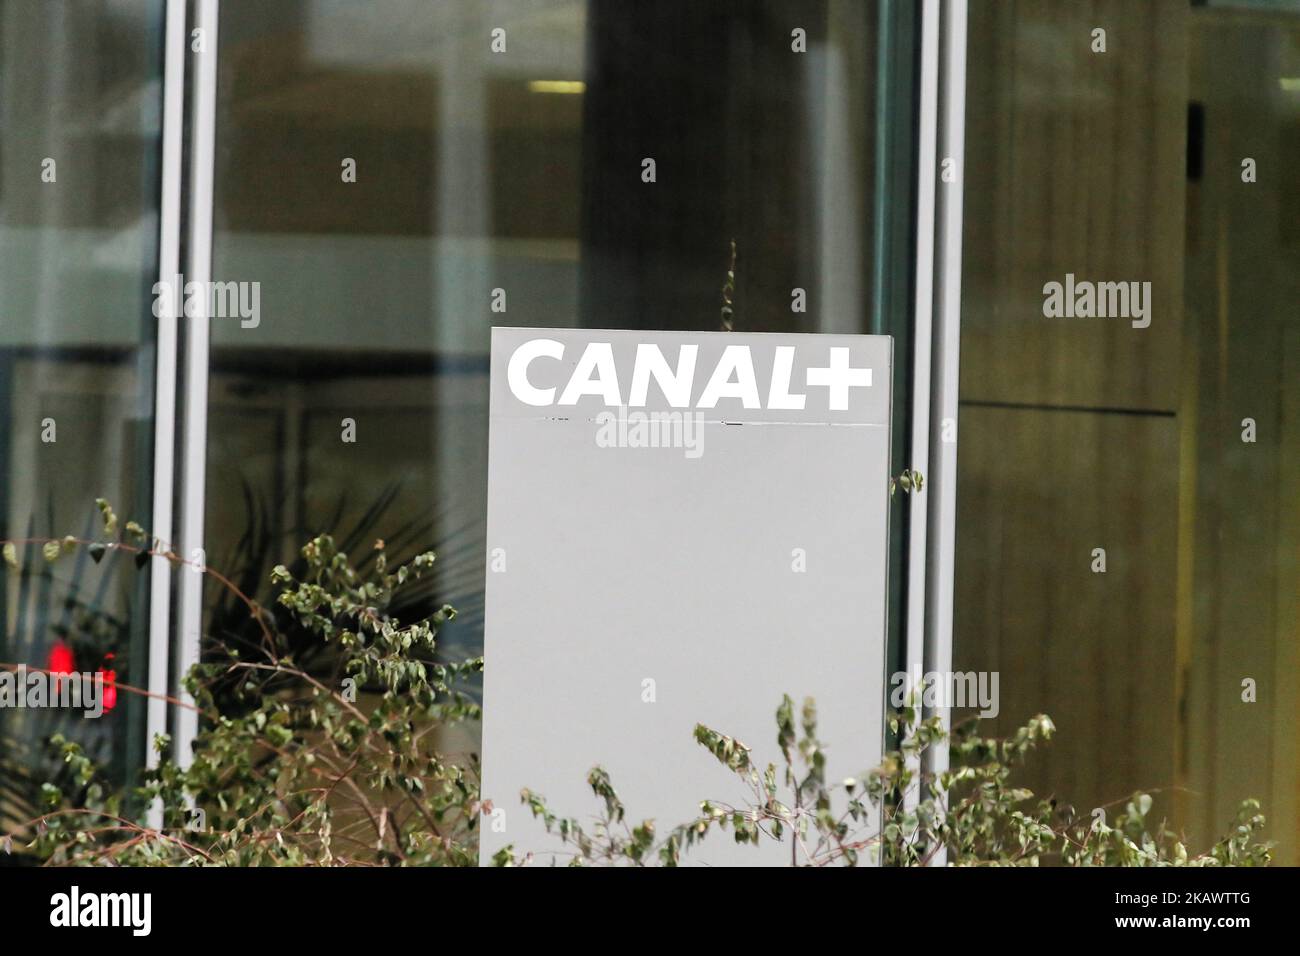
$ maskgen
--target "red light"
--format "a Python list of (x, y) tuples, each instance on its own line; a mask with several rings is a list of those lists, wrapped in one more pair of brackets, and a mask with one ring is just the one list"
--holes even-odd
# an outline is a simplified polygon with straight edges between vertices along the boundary
[[(64, 641), (59, 640), (52, 647), (48, 656), (46, 670), (53, 674), (71, 674), (76, 672), (75, 657), (71, 648)], [(96, 673), (103, 679), (103, 707), (106, 712), (115, 708), (117, 700), (116, 673), (114, 669), (99, 668)], [(105, 655), (105, 664), (112, 661), (116, 655), (111, 652)]]
[(71, 648), (60, 639), (51, 649), (48, 657), (47, 670), (56, 674), (73, 673), (75, 669), (75, 660)]
[[(105, 711), (110, 711), (115, 707), (117, 699), (117, 693), (115, 680), (117, 671), (101, 669), (97, 672), (103, 677), (103, 705)], [(111, 652), (105, 655), (105, 663), (112, 661), (116, 655)]]
[(116, 672), (113, 670), (106, 671), (101, 669), (98, 673), (103, 676), (103, 705), (105, 711), (110, 711), (115, 707), (117, 699), (117, 692), (115, 682)]

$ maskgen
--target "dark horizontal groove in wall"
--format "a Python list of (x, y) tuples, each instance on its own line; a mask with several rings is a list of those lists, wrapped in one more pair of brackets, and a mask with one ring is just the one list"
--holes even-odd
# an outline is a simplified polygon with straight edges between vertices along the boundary
[(319, 381), (342, 378), (385, 378), (421, 376), (484, 375), (491, 371), (487, 354), (442, 354), (430, 352), (397, 352), (344, 348), (325, 350), (268, 347), (264, 348), (213, 346), (209, 367), (213, 372), (286, 376), (301, 381)]
[(1104, 406), (1063, 405), (1044, 403), (1027, 403), (972, 400), (959, 400), (959, 406), (1015, 410), (1047, 411), (1173, 418), (1177, 414), (1172, 410), (1108, 407)]
[(138, 346), (80, 346), (24, 344), (21, 345), (0, 346), (0, 355), (6, 355), (23, 360), (31, 360), (35, 359), (53, 362), (79, 362), (106, 365), (124, 364), (134, 359), (138, 351)]
[[(484, 375), (490, 372), (489, 356), (485, 354), (441, 354), (430, 352), (396, 352), (341, 348), (329, 350), (307, 350), (284, 347), (234, 347), (213, 345), (210, 354), (210, 370), (214, 372), (255, 373), (289, 375), (299, 380), (318, 380), (338, 378), (379, 378), (438, 375)], [(143, 349), (152, 347), (153, 342), (118, 346), (43, 345), (31, 344), (0, 346), (0, 357), (61, 363), (84, 363), (102, 365), (122, 365), (136, 360)]]

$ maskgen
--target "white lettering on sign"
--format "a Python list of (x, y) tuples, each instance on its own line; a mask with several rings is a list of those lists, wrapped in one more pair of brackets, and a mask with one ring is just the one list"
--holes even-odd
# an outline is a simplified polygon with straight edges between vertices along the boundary
[(829, 391), (829, 407), (833, 410), (847, 410), (849, 389), (853, 387), (869, 387), (871, 383), (871, 370), (866, 368), (861, 369), (851, 368), (849, 364), (849, 349), (845, 347), (831, 347), (830, 352), (830, 365), (824, 368), (808, 368), (807, 373), (807, 383), (811, 386), (818, 385), (827, 387)]
[(530, 385), (527, 378), (527, 369), (530, 362), (539, 357), (562, 358), (564, 349), (563, 345), (555, 340), (545, 339), (534, 339), (523, 344), (513, 353), (509, 361), (507, 377), (511, 391), (521, 402), (533, 406), (548, 406), (554, 403), (555, 389), (537, 389)]
[[(778, 346), (775, 351), (773, 372), (768, 400), (768, 408), (780, 410), (801, 410), (805, 408), (806, 396), (801, 394), (791, 395), (789, 391), (795, 348), (791, 346)], [(868, 385), (870, 373), (868, 369)]]
[[(598, 396), (606, 407), (646, 407), (652, 381), (671, 408), (690, 407), (699, 347), (690, 343), (679, 348), (675, 370), (656, 344), (638, 344), (633, 364), (629, 395), (624, 401), (611, 342), (588, 342), (558, 400), (559, 405), (575, 405), (583, 396)], [(699, 408), (715, 408), (720, 400), (739, 400), (745, 409), (764, 408), (750, 348), (746, 345), (728, 345), (721, 354), (695, 404)], [(563, 360), (564, 344), (552, 339), (534, 339), (524, 342), (511, 355), (506, 372), (510, 392), (522, 403), (539, 408), (556, 404), (556, 388), (538, 388), (528, 379), (531, 363), (544, 359)], [(848, 347), (830, 347), (827, 365), (806, 369), (804, 386), (826, 388), (830, 410), (848, 410), (851, 389), (872, 387), (872, 369), (851, 366)], [(778, 346), (773, 358), (766, 404), (767, 409), (804, 410), (807, 395), (791, 391), (795, 350), (792, 346)]]
[(638, 344), (631, 386), (630, 405), (637, 407), (645, 406), (649, 385), (649, 380), (652, 375), (671, 407), (686, 409), (690, 404), (698, 346), (694, 344), (685, 344), (680, 347), (676, 373), (672, 372), (657, 344)]

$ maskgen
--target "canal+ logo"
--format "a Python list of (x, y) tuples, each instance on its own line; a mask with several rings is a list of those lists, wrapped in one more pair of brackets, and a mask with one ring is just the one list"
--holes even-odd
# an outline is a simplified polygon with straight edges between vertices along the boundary
[[(723, 400), (739, 400), (745, 409), (804, 410), (809, 389), (825, 388), (830, 411), (848, 410), (851, 390), (872, 386), (872, 369), (850, 365), (850, 348), (830, 346), (826, 365), (807, 367), (801, 383), (792, 383), (796, 347), (776, 346), (770, 368), (756, 369), (749, 345), (729, 345), (724, 348), (698, 397), (691, 402), (697, 377), (698, 345), (681, 344), (674, 369), (657, 344), (638, 343), (626, 394), (623, 390), (611, 342), (588, 342), (563, 388), (535, 385), (534, 366), (546, 360), (564, 360), (565, 344), (552, 339), (538, 338), (521, 343), (510, 356), (507, 368), (509, 390), (520, 402), (533, 407), (573, 406), (585, 396), (598, 396), (606, 407), (645, 407), (652, 378), (671, 408), (713, 409)], [(757, 371), (765, 373), (767, 389), (760, 389)]]

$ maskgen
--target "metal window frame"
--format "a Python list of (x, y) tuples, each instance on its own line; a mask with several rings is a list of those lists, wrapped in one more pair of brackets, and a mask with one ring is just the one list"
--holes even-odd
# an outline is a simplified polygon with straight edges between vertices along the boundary
[[(194, 0), (191, 19), (188, 0), (166, 0), (158, 264), (159, 284), (183, 283), (182, 288), (172, 290), (179, 315), (163, 309), (157, 319), (152, 533), (162, 549), (175, 551), (183, 559), (173, 599), (173, 563), (159, 555), (151, 561), (148, 655), (147, 767), (157, 767), (158, 755), (151, 744), (158, 735), (172, 731), (175, 758), (181, 766), (189, 766), (199, 718), (192, 706), (169, 709), (169, 697), (190, 705), (194, 702), (180, 687), (180, 679), (199, 658), (202, 614), (209, 340), (208, 295), (199, 296), (197, 314), (185, 315), (185, 288), (191, 283), (209, 283), (211, 270), (219, 0)], [(163, 824), (163, 807), (149, 807), (149, 823), (157, 828)], [(190, 29), (203, 30), (203, 51), (192, 50)], [(187, 91), (189, 146), (185, 151)], [(194, 63), (187, 78), (187, 59)]]
[[(175, 630), (176, 684), (200, 658), (203, 588), (206, 563), (204, 530), (209, 367), (210, 297), (204, 293), (195, 315), (186, 318), (184, 341), (184, 376), (179, 545), (184, 562), (180, 574)], [(207, 289), (211, 279), (219, 0), (196, 0), (194, 26), (203, 33), (204, 49), (196, 58), (191, 100), (189, 186), (187, 217), (186, 282)], [(175, 721), (174, 752), (179, 766), (188, 767), (192, 760), (192, 745), (198, 730), (198, 714), (192, 707), (194, 700), (178, 685), (177, 695), (188, 707), (178, 708)]]
[[(165, 10), (158, 256), (158, 282), (164, 286), (175, 281), (180, 261), (186, 22), (185, 0), (167, 0)], [(171, 545), (173, 517), (175, 446), (178, 318), (165, 309), (157, 318), (156, 339), (152, 532), (165, 548)], [(146, 767), (155, 768), (160, 760), (152, 742), (168, 729), (167, 697), (169, 690), (169, 639), (171, 600), (171, 563), (164, 557), (155, 555), (150, 564), (147, 701), (146, 710)], [(155, 805), (148, 810), (150, 826), (162, 826), (162, 808)]]
[[(940, 0), (922, 0), (920, 35), (920, 51), (918, 67), (915, 234), (910, 461), (908, 467), (929, 478), (929, 464), (934, 272), (935, 251), (940, 29)], [(908, 495), (909, 522), (907, 564), (907, 587), (902, 664), (914, 688), (925, 670), (925, 604), (927, 565), (928, 515), (926, 493), (914, 491)], [(904, 793), (904, 809), (913, 810), (919, 802), (920, 786)], [(920, 760), (909, 757), (909, 768), (914, 774), (920, 770)]]
[[(947, 673), (952, 667), (953, 593), (955, 558), (959, 361), (967, 21), (967, 0), (924, 0), (918, 110), (917, 225), (912, 467), (925, 477), (924, 492), (912, 494), (905, 660), (909, 673)], [(927, 748), (920, 768), (928, 774), (939, 774), (949, 767), (949, 747), (945, 740)], [(950, 727), (949, 708), (939, 707), (925, 710), (925, 717), (938, 716), (946, 729)], [(942, 180), (942, 161), (952, 160), (955, 174), (950, 182)], [(946, 851), (940, 847), (929, 860), (930, 866), (946, 865)], [(914, 807), (921, 797), (919, 787), (905, 797), (905, 805)]]

